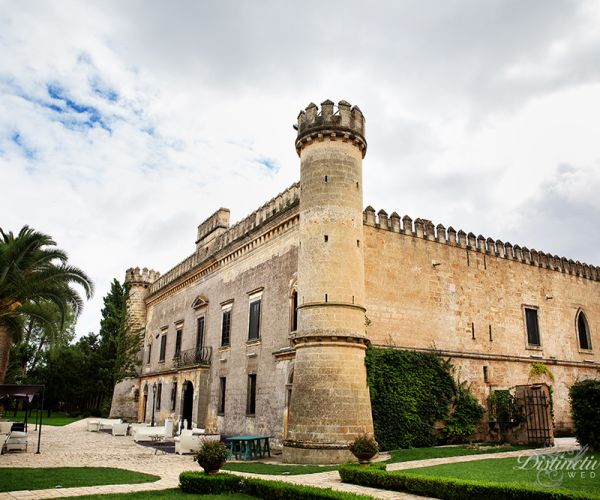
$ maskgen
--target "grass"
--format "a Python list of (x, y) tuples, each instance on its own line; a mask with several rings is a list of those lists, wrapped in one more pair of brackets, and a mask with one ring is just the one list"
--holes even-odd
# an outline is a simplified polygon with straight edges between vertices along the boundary
[(167, 490), (150, 491), (146, 491), (131, 493), (80, 496), (78, 497), (71, 497), (81, 500), (104, 500), (137, 499), (143, 500), (147, 498), (154, 500), (163, 500), (180, 499), (189, 500), (193, 498), (198, 498), (204, 500), (252, 500), (257, 497), (236, 493), (208, 495), (198, 495), (185, 493), (178, 489), (165, 489)]
[(337, 470), (337, 466), (302, 465), (272, 464), (268, 464), (261, 462), (229, 462), (222, 467), (221, 469), (241, 472), (258, 474), (279, 475), (291, 475), (310, 474)]
[(154, 475), (145, 474), (122, 469), (98, 467), (67, 467), (63, 468), (2, 468), (0, 476), (0, 492), (24, 490), (53, 489), (59, 486), (62, 488), (122, 484), (133, 484), (158, 481), (159, 477)]
[[(432, 476), (438, 478), (454, 478), (488, 482), (505, 483), (535, 487), (551, 486), (554, 488), (596, 495), (600, 495), (600, 470), (596, 470), (594, 478), (590, 477), (590, 472), (583, 474), (576, 472), (570, 474), (566, 471), (558, 473), (562, 478), (559, 484), (550, 484), (548, 475), (543, 472), (538, 475), (538, 470), (532, 466), (536, 463), (534, 458), (530, 459), (525, 468), (518, 468), (524, 465), (526, 457), (516, 458), (487, 459), (468, 462), (448, 464), (393, 472), (391, 473), (414, 474)], [(588, 452), (582, 459), (586, 457), (593, 463), (600, 464), (600, 457)], [(561, 455), (546, 455), (553, 458)], [(538, 477), (545, 483), (540, 485)], [(550, 459), (543, 463), (550, 464)], [(553, 479), (559, 476), (553, 475)], [(536, 462), (541, 465), (542, 461)]]
[[(61, 412), (52, 412), (50, 418), (47, 417), (47, 411), (42, 414), (43, 419), (42, 421), (43, 425), (58, 426), (63, 426), (82, 419), (82, 417), (73, 417)], [(24, 412), (20, 409), (15, 417), (13, 411), (6, 412), (3, 417), (6, 420), (16, 422), (24, 422)], [(30, 429), (34, 428), (35, 424), (36, 414), (34, 410), (28, 418), (28, 424)]]
[(414, 448), (395, 450), (390, 452), (391, 458), (384, 463), (394, 463), (428, 459), (452, 457), (504, 452), (517, 451), (530, 448), (526, 446), (498, 446), (488, 447), (484, 449), (472, 447), (464, 445), (464, 446), (433, 447), (427, 448)]
[[(454, 447), (440, 447), (403, 449), (390, 452), (391, 458), (384, 463), (393, 463), (434, 458), (440, 458), (491, 453), (495, 453), (521, 450), (527, 448), (523, 446), (496, 446), (486, 449), (481, 449), (465, 446), (458, 446)], [(269, 464), (262, 462), (228, 462), (222, 469), (248, 473), (271, 475), (291, 475), (310, 474), (337, 470), (338, 466), (301, 465)]]

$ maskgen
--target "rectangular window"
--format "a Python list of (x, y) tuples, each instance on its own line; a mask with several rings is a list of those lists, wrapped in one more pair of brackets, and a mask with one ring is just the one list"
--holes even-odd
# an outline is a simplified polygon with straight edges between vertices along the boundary
[(163, 334), (161, 337), (160, 351), (159, 362), (164, 362), (165, 360), (166, 353), (167, 335)]
[(260, 320), (261, 298), (250, 303), (249, 322), (249, 329), (248, 340), (254, 340), (259, 339), (260, 333)]
[(162, 387), (162, 383), (159, 383), (157, 387), (156, 394), (156, 406), (155, 404), (156, 410), (160, 410), (161, 406)]
[(222, 327), (221, 346), (230, 346), (231, 318), (231, 308), (223, 310), (222, 318)]
[(527, 341), (530, 346), (541, 346), (540, 339), (538, 319), (538, 313), (537, 309), (529, 308), (525, 307), (525, 314), (527, 333)]
[(172, 386), (171, 397), (171, 411), (174, 411), (176, 407), (177, 384), (177, 382), (173, 382)]
[(148, 346), (147, 357), (147, 363), (148, 365), (151, 361), (152, 344), (151, 342)]
[(292, 313), (291, 326), (291, 331), (293, 332), (297, 331), (298, 325), (298, 319), (297, 315), (298, 311), (298, 294), (296, 290), (295, 289), (292, 293), (292, 305), (291, 303), (292, 308), (291, 315)]
[(226, 377), (220, 377), (219, 395), (218, 406), (218, 414), (220, 415), (224, 415), (225, 411), (225, 406), (226, 384)]
[(181, 353), (182, 335), (182, 328), (178, 328), (176, 331), (176, 336), (175, 349), (174, 356), (175, 358), (179, 357)]
[(204, 340), (205, 319), (204, 316), (197, 318), (197, 329), (196, 348), (197, 352), (203, 348)]
[(247, 415), (254, 415), (256, 408), (256, 374), (249, 374), (248, 377), (247, 400), (247, 406), (246, 411)]

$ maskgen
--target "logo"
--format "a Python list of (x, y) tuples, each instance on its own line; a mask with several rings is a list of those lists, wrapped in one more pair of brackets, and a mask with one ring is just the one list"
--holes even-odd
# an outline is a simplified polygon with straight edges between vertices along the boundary
[(519, 465), (513, 467), (516, 470), (532, 470), (537, 471), (536, 480), (537, 485), (545, 487), (560, 487), (565, 477), (584, 480), (588, 479), (592, 480), (596, 478), (596, 472), (600, 467), (600, 460), (595, 458), (589, 451), (589, 447), (587, 445), (577, 450), (560, 452), (556, 453), (539, 451), (531, 455), (518, 457), (517, 461)]

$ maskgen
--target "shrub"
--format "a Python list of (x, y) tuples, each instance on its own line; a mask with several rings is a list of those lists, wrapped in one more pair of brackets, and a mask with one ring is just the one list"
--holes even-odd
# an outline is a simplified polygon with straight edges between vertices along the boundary
[(581, 446), (587, 445), (594, 450), (600, 450), (600, 380), (584, 380), (575, 383), (569, 390), (572, 414), (575, 428), (575, 434)]
[(199, 451), (194, 455), (194, 459), (208, 472), (217, 470), (227, 461), (228, 451), (224, 444), (219, 441), (208, 441), (203, 443)]
[(371, 458), (378, 453), (379, 449), (378, 444), (372, 436), (365, 434), (358, 437), (350, 444), (349, 449), (355, 456), (362, 455), (370, 455)]
[(453, 412), (446, 422), (444, 433), (450, 443), (461, 443), (467, 441), (474, 433), (478, 425), (484, 414), (484, 409), (473, 395), (469, 387), (460, 384)]
[(524, 422), (526, 418), (522, 406), (515, 397), (509, 390), (496, 390), (491, 394), (489, 399), (490, 409), (490, 423), (495, 422), (504, 440), (506, 432)]
[(318, 500), (323, 499), (350, 500), (370, 499), (371, 497), (327, 489), (305, 486), (282, 482), (243, 477), (225, 473), (211, 475), (195, 472), (182, 472), (180, 476), (180, 488), (184, 493), (205, 494), (218, 494), (243, 493), (261, 498), (278, 499)]
[(366, 355), (366, 361), (375, 433), (375, 437), (382, 449), (386, 450), (411, 447), (430, 446), (436, 443), (434, 427), (436, 421), (447, 418), (449, 404), (457, 391), (451, 372), (451, 364), (435, 354), (389, 349), (368, 348)]
[(551, 489), (537, 489), (524, 485), (505, 483), (496, 483), (426, 476), (414, 474), (392, 473), (371, 468), (360, 467), (356, 465), (345, 465), (340, 467), (339, 472), (343, 482), (381, 489), (409, 492), (414, 494), (452, 500), (478, 500), (484, 498), (494, 498), (494, 500), (515, 500), (525, 498), (532, 500), (569, 500), (591, 498), (583, 493), (569, 493)]

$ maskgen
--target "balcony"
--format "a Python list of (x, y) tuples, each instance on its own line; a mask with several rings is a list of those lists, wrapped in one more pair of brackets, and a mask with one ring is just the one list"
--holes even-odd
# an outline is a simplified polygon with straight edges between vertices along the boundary
[(147, 365), (143, 367), (143, 374), (146, 375), (172, 372), (178, 370), (193, 367), (205, 367), (210, 366), (212, 355), (212, 347), (204, 347), (197, 349), (191, 349), (182, 351), (170, 360), (162, 361), (155, 366)]
[(210, 366), (212, 355), (212, 347), (204, 347), (197, 349), (191, 349), (179, 352), (181, 353), (173, 359), (173, 364), (174, 368), (185, 368), (199, 365)]

